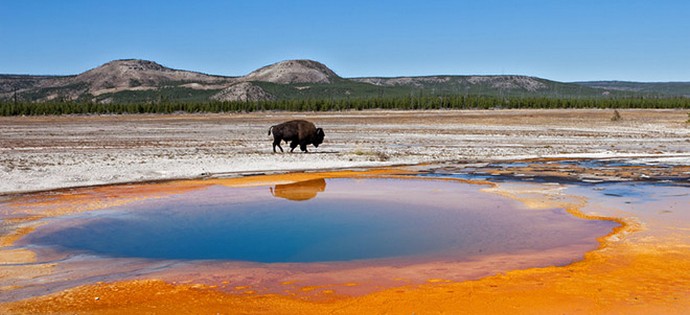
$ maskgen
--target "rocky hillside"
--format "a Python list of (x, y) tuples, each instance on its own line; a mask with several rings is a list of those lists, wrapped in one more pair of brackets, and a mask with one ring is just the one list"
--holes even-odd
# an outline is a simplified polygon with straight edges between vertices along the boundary
[(483, 85), (495, 89), (517, 89), (534, 92), (548, 87), (542, 80), (534, 77), (510, 75), (504, 75), (502, 76), (436, 76), (414, 77), (375, 78), (355, 78), (352, 80), (383, 86), (408, 86), (420, 88), (436, 85), (439, 86), (447, 86), (451, 85), (456, 86), (466, 87), (474, 85)]
[(216, 101), (251, 101), (270, 100), (275, 98), (275, 97), (260, 87), (250, 82), (240, 82), (230, 86), (211, 96), (210, 99)]
[(168, 68), (152, 61), (142, 60), (130, 59), (128, 60), (118, 60), (109, 62), (97, 68), (90, 70), (78, 75), (70, 80), (72, 84), (81, 84), (88, 86), (87, 92), (94, 96), (126, 90), (136, 90), (153, 89), (169, 85), (175, 86), (187, 83), (195, 83), (205, 85), (222, 85), (235, 81), (231, 77), (213, 76), (196, 72), (187, 71)]
[(690, 97), (690, 82), (655, 82), (651, 83), (619, 81), (591, 81), (587, 82), (576, 82), (574, 83), (593, 88), (608, 90), (635, 92), (650, 94), (655, 94), (661, 96)]
[(20, 76), (0, 76), (0, 86), (3, 86), (1, 97), (14, 97), (14, 93), (18, 94), (21, 99), (33, 101), (70, 100), (92, 100), (104, 101), (109, 99), (98, 97), (125, 91), (138, 91), (155, 90), (167, 87), (188, 87), (192, 89), (207, 89), (212, 88), (219, 89), (236, 82), (236, 78), (210, 75), (189, 71), (179, 70), (165, 67), (152, 61), (133, 59), (111, 61), (98, 67), (74, 76), (48, 77)]
[[(38, 102), (66, 100), (105, 103), (129, 103), (167, 101), (192, 102), (225, 101), (247, 101), (289, 99), (332, 99), (386, 97), (465, 95), (559, 97), (595, 97), (648, 95), (656, 89), (669, 88), (668, 84), (662, 85), (628, 82), (614, 84), (609, 82), (595, 82), (563, 83), (534, 77), (517, 75), (483, 76), (450, 76), (342, 78), (322, 63), (311, 60), (286, 60), (260, 68), (244, 76), (230, 77), (169, 68), (152, 61), (133, 59), (112, 61), (77, 75), (61, 76), (0, 75), (0, 100), (12, 100)], [(672, 85), (677, 93), (668, 95), (690, 95), (686, 84)]]
[(287, 60), (263, 67), (252, 72), (243, 78), (243, 80), (250, 81), (255, 81), (268, 82), (280, 84), (309, 83), (316, 83), (329, 84), (341, 78), (338, 75), (322, 63), (310, 60)]
[(350, 79), (358, 82), (367, 83), (379, 86), (393, 88), (406, 88), (433, 94), (446, 95), (478, 95), (501, 96), (523, 96), (546, 97), (602, 97), (610, 95), (610, 91), (575, 84), (558, 82), (530, 76), (512, 75), (476, 75), (474, 76), (436, 76), (402, 77), (385, 78), (381, 77), (356, 78)]
[(275, 98), (252, 82), (266, 82), (278, 84), (291, 84), (295, 83), (308, 84), (327, 84), (340, 79), (332, 70), (320, 63), (309, 60), (292, 60), (284, 61), (261, 68), (245, 76), (237, 77), (219, 76), (169, 68), (152, 61), (133, 59), (111, 61), (98, 67), (74, 76), (41, 76), (19, 75), (0, 75), (0, 99), (13, 99), (16, 94), (19, 99), (27, 101), (82, 100), (101, 102), (112, 102), (143, 101), (164, 97), (169, 99), (192, 100), (250, 101)]

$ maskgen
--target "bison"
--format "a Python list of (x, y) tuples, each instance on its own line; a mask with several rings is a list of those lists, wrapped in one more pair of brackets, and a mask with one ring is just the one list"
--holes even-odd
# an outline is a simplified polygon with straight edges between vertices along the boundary
[(281, 141), (290, 142), (291, 152), (299, 145), (302, 152), (308, 152), (307, 145), (312, 144), (317, 147), (323, 142), (325, 135), (322, 128), (316, 128), (314, 124), (308, 121), (302, 120), (293, 120), (269, 127), (268, 134), (270, 136), (272, 132), (274, 137), (273, 146), (274, 154), (276, 151), (276, 145), (284, 153), (283, 149), (280, 145)]

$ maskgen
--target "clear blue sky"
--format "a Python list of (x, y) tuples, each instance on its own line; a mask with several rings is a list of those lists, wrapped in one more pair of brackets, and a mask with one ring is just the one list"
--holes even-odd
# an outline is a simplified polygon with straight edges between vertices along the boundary
[(387, 1), (248, 1), (61, 0), (0, 0), (0, 73), (49, 74), (77, 74), (114, 59), (135, 58), (153, 60), (169, 67), (225, 75), (243, 75), (261, 66), (287, 59), (312, 59), (322, 62), (344, 77), (450, 74), (525, 74), (561, 81), (595, 80), (670, 81), (690, 81), (690, 0), (561, 0)]

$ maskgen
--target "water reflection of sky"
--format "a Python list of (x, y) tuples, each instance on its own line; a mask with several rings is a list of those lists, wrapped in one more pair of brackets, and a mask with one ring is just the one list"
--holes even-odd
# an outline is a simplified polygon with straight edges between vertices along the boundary
[[(598, 212), (609, 211), (608, 215), (619, 215), (628, 213), (638, 218), (647, 225), (661, 224), (668, 228), (676, 229), (690, 228), (690, 187), (668, 183), (624, 182), (592, 185), (573, 185), (568, 188), (567, 193), (585, 196), (589, 199), (589, 206), (584, 210), (591, 209)], [(649, 228), (658, 233), (665, 229)], [(642, 235), (649, 232), (636, 233)]]
[(597, 237), (608, 233), (615, 224), (605, 221), (591, 221), (574, 218), (561, 209), (534, 211), (526, 210), (519, 202), (496, 195), (480, 192), (481, 186), (445, 181), (379, 179), (330, 179), (326, 184), (314, 183), (299, 186), (235, 188), (214, 186), (169, 197), (142, 201), (126, 206), (103, 211), (96, 217), (75, 216), (40, 228), (25, 239), (29, 243), (114, 257), (134, 257), (158, 259), (212, 259), (266, 262), (298, 262), (339, 261), (401, 257), (441, 256), (464, 260), (474, 256), (556, 248), (575, 244), (595, 248)]

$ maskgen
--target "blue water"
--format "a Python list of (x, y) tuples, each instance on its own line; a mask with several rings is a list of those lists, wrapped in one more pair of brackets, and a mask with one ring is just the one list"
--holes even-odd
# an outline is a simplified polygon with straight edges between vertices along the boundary
[(63, 251), (80, 252), (110, 257), (134, 257), (154, 259), (212, 260), (230, 260), (268, 263), (285, 262), (316, 262), (343, 261), (397, 257), (445, 256), (450, 258), (467, 259), (473, 256), (524, 250), (539, 250), (574, 244), (589, 244), (593, 249), (597, 246), (596, 237), (607, 234), (616, 224), (610, 222), (581, 220), (571, 216), (561, 209), (537, 211), (522, 208), (518, 202), (479, 191), (481, 186), (443, 181), (374, 179), (361, 180), (339, 179), (328, 181), (328, 189), (309, 201), (294, 201), (273, 197), (267, 187), (243, 188), (213, 187), (168, 198), (147, 200), (136, 204), (56, 220), (26, 237), (26, 241), (34, 245), (47, 246)]

